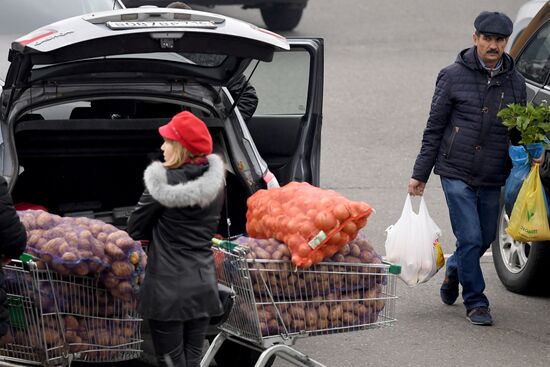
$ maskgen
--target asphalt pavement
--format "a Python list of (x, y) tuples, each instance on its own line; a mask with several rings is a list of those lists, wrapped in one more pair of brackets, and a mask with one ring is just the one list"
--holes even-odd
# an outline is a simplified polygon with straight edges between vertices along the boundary
[[(406, 195), (406, 188), (420, 144), (430, 105), (437, 74), (441, 68), (453, 62), (459, 51), (472, 45), (473, 21), (482, 10), (503, 11), (514, 19), (523, 0), (466, 0), (460, 1), (440, 0), (390, 1), (386, 0), (310, 0), (296, 31), (284, 34), (289, 37), (323, 37), (325, 41), (325, 73), (324, 118), (321, 161), (321, 187), (337, 190), (352, 200), (365, 200), (377, 210), (366, 225), (366, 234), (379, 252), (384, 255), (385, 229), (399, 218)], [(387, 328), (308, 338), (299, 341), (295, 347), (328, 366), (469, 366), (530, 367), (550, 365), (550, 298), (527, 297), (508, 292), (499, 281), (490, 254), (481, 260), (486, 282), (486, 293), (490, 300), (495, 323), (492, 327), (473, 326), (466, 320), (464, 308), (459, 301), (455, 306), (445, 306), (439, 299), (439, 286), (443, 278), (442, 271), (427, 283), (412, 289), (398, 282), (397, 323)], [(439, 179), (433, 175), (427, 185), (425, 196), (429, 211), (443, 231), (441, 241), (445, 254), (453, 253), (454, 241)], [(221, 6), (213, 10), (263, 26), (259, 11)], [(287, 366), (282, 362), (276, 362), (276, 366)]]
[[(503, 11), (514, 18), (523, 0), (465, 0), (461, 1), (441, 0), (394, 1), (382, 0), (310, 0), (301, 22), (295, 31), (285, 34), (289, 37), (316, 36), (325, 39), (325, 75), (324, 116), (321, 169), (321, 187), (339, 191), (350, 199), (366, 201), (376, 209), (366, 228), (366, 234), (379, 253), (384, 254), (385, 229), (397, 220), (401, 212), (406, 194), (406, 187), (420, 144), (438, 70), (453, 62), (458, 52), (472, 44), (473, 20), (481, 10)], [(392, 327), (306, 338), (298, 341), (295, 347), (327, 366), (413, 366), (546, 367), (550, 365), (550, 298), (523, 296), (508, 292), (499, 281), (489, 253), (481, 260), (486, 282), (486, 293), (490, 301), (495, 324), (491, 327), (473, 326), (466, 320), (464, 307), (459, 303), (448, 307), (439, 300), (439, 286), (443, 278), (442, 271), (427, 283), (413, 288), (398, 282), (397, 321)], [(432, 176), (426, 189), (425, 198), (431, 214), (443, 231), (441, 241), (445, 254), (453, 253), (454, 241), (438, 177)], [(237, 6), (225, 6), (213, 10), (263, 26), (259, 10), (244, 10)], [(276, 361), (275, 366), (287, 366), (286, 362)]]

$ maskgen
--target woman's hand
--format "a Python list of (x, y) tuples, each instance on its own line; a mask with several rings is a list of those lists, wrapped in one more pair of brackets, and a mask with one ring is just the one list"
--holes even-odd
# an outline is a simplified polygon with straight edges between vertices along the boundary
[(422, 196), (425, 188), (426, 184), (425, 182), (422, 182), (413, 178), (412, 177), (409, 181), (408, 188), (408, 193), (413, 196)]

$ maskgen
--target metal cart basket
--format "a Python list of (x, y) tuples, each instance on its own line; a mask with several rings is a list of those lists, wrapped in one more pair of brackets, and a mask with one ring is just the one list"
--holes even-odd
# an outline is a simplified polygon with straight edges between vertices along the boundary
[(248, 248), (228, 241), (215, 241), (219, 245), (213, 249), (218, 281), (234, 290), (236, 294), (235, 305), (226, 323), (221, 326), (221, 331), (212, 343), (201, 363), (201, 367), (207, 367), (224, 341), (229, 339), (262, 352), (255, 367), (264, 366), (271, 356), (276, 355), (295, 365), (319, 366), (323, 365), (291, 347), (299, 337), (354, 331), (391, 325), (395, 321), (396, 277), (400, 272), (399, 265), (356, 263), (320, 263), (308, 269), (295, 269), (289, 261), (250, 259)]
[(48, 269), (45, 264), (39, 265), (28, 257), (24, 257), (23, 261), (15, 260), (4, 267), (5, 280), (8, 296), (10, 319), (10, 328), (7, 335), (0, 339), (0, 365), (31, 365), (60, 366), (69, 365), (73, 361), (100, 362), (112, 362), (139, 358), (142, 340), (140, 333), (141, 320), (137, 315), (135, 309), (135, 301), (124, 301), (112, 297), (96, 277), (62, 276)]

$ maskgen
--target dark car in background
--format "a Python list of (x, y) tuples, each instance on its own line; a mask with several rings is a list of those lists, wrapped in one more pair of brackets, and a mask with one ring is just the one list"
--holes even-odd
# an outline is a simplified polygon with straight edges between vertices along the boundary
[[(261, 15), (268, 29), (275, 31), (289, 31), (295, 28), (299, 23), (308, 0), (187, 0), (183, 1), (189, 5), (198, 5), (208, 7), (212, 7), (220, 5), (241, 5), (245, 9), (255, 8), (260, 9)], [(137, 7), (147, 5), (154, 5), (160, 7), (164, 7), (173, 1), (161, 0), (122, 0), (127, 7)]]
[[(505, 230), (509, 221), (509, 213), (503, 208), (501, 212), (496, 241), (492, 244), (493, 259), (498, 276), (506, 288), (516, 293), (534, 294), (549, 293), (550, 269), (550, 242), (524, 243), (513, 240)], [(517, 69), (526, 79), (528, 101), (539, 104), (543, 101), (550, 102), (550, 3), (547, 2), (515, 41), (510, 53), (514, 57)]]

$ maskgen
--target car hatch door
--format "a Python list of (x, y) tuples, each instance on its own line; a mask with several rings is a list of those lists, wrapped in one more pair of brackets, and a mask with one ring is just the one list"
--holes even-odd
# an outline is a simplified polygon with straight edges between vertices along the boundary
[(254, 70), (249, 81), (256, 90), (259, 102), (254, 115), (246, 122), (258, 151), (278, 180), (281, 185), (294, 181), (303, 181), (318, 185), (320, 180), (320, 146), (322, 119), (323, 91), (323, 59), (324, 55), (323, 38), (289, 38), (290, 51), (276, 51), (270, 63), (252, 63), (244, 74), (248, 76)]

